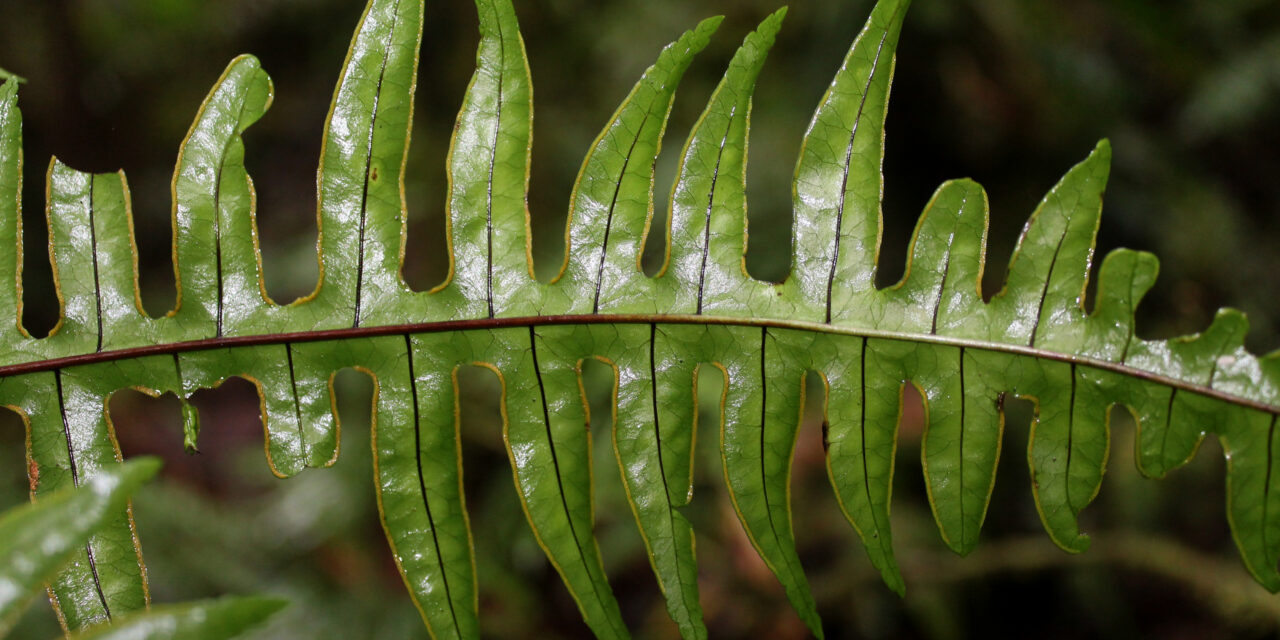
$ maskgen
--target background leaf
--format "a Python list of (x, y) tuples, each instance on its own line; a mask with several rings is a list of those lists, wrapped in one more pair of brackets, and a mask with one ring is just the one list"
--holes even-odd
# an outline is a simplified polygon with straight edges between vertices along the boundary
[[(23, 609), (38, 590), (78, 553), (91, 553), (91, 536), (126, 504), (131, 494), (158, 471), (160, 463), (153, 459), (138, 459), (122, 465), (116, 465), (85, 477), (80, 488), (68, 488), (45, 497), (35, 503), (6, 511), (0, 519), (0, 596), (0, 636), (6, 635)], [(107, 597), (101, 584), (94, 580), (79, 585), (82, 591), (92, 592), (82, 596), (99, 598), (103, 607)], [(93, 563), (93, 556), (89, 554), (88, 562)]]
[(156, 607), (144, 613), (133, 615), (112, 624), (90, 629), (74, 636), (78, 640), (219, 640), (237, 637), (244, 631), (272, 615), (285, 606), (286, 602), (279, 599), (259, 597), (228, 597), (214, 600)]

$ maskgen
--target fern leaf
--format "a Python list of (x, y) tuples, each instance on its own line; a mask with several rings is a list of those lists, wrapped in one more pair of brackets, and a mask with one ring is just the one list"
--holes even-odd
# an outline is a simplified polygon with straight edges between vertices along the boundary
[[(1280, 504), (1272, 508), (1280, 356), (1255, 357), (1244, 350), (1245, 318), (1227, 309), (1200, 336), (1149, 342), (1134, 333), (1134, 310), (1157, 276), (1154, 256), (1122, 248), (1102, 261), (1093, 311), (1083, 307), (1111, 156), (1105, 140), (1050, 191), (1025, 226), (999, 295), (982, 300), (988, 209), (984, 189), (969, 179), (941, 185), (917, 222), (901, 283), (878, 290), (884, 125), (899, 36), (910, 0), (880, 0), (840, 66), (806, 133), (794, 177), (793, 270), (781, 285), (754, 280), (745, 272), (747, 148), (754, 84), (786, 13), (778, 10), (746, 37), (681, 150), (667, 218), (666, 262), (657, 277), (646, 277), (638, 262), (653, 225), (654, 169), (679, 80), (721, 23), (707, 19), (661, 51), (590, 147), (571, 195), (564, 264), (552, 283), (535, 280), (526, 200), (532, 139), (532, 80), (511, 0), (476, 0), (480, 29), (477, 68), (464, 97), (447, 162), (449, 278), (431, 291), (414, 292), (401, 277), (407, 209), (402, 190), (423, 19), (421, 0), (369, 0), (335, 90), (317, 177), (320, 280), (312, 296), (281, 306), (264, 293), (254, 197), (240, 136), (271, 105), (272, 82), (251, 56), (235, 59), (210, 93), (180, 151), (173, 187), (177, 308), (162, 318), (148, 318), (138, 303), (132, 223), (124, 174), (88, 175), (54, 161), (49, 172), (50, 253), (64, 318), (49, 338), (32, 339), (21, 326), (20, 123), (16, 79), (0, 86), (0, 245), (0, 270), (15, 274), (14, 287), (0, 287), (0, 312), (16, 319), (0, 327), (0, 400), (27, 420), (35, 495), (76, 483), (119, 457), (105, 401), (121, 387), (186, 396), (237, 375), (255, 382), (261, 397), (268, 464), (281, 478), (333, 463), (340, 449), (331, 377), (345, 367), (373, 377), (375, 480), (382, 523), (409, 592), (434, 638), (478, 638), (478, 588), (462, 480), (457, 370), (475, 364), (489, 369), (501, 380), (504, 438), (520, 503), (538, 541), (597, 637), (629, 636), (594, 538), (590, 423), (581, 380), (584, 361), (597, 359), (613, 369), (611, 436), (627, 497), (669, 611), (684, 638), (704, 638), (692, 527), (682, 511), (691, 505), (698, 369), (710, 365), (724, 372), (718, 436), (728, 494), (748, 537), (811, 632), (822, 638), (822, 626), (797, 553), (790, 510), (790, 472), (808, 375), (823, 382), (828, 475), (841, 507), (890, 589), (903, 593), (889, 519), (899, 418), (906, 384), (917, 386), (928, 408), (921, 460), (931, 507), (943, 540), (960, 555), (974, 549), (988, 508), (1004, 431), (1003, 398), (1033, 399), (1036, 410), (1028, 453), (1035, 502), (1048, 535), (1067, 552), (1087, 549), (1077, 516), (1096, 497), (1110, 451), (1110, 415), (1123, 406), (1139, 423), (1137, 463), (1155, 477), (1188, 462), (1207, 433), (1218, 435), (1228, 457), (1228, 519), (1246, 565), (1264, 587), (1280, 591)], [(147, 604), (146, 575), (128, 511), (91, 539), (86, 559), (53, 583), (54, 604), (72, 629)], [(186, 440), (194, 448), (199, 424), (188, 406)], [(84, 584), (99, 584), (102, 598), (85, 595)]]

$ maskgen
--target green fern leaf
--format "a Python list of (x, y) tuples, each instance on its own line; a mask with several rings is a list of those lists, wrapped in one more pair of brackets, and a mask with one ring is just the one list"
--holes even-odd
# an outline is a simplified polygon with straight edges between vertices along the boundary
[[(969, 179), (943, 183), (918, 221), (902, 282), (878, 290), (884, 124), (898, 41), (909, 0), (878, 1), (813, 116), (795, 169), (793, 268), (781, 285), (754, 280), (746, 273), (746, 157), (754, 83), (786, 13), (779, 10), (745, 39), (682, 149), (668, 217), (666, 261), (656, 278), (639, 268), (653, 222), (654, 167), (680, 78), (720, 24), (706, 20), (661, 51), (589, 149), (571, 196), (565, 261), (553, 282), (535, 280), (526, 200), (532, 136), (532, 81), (511, 0), (477, 0), (481, 42), (448, 157), (448, 280), (429, 292), (415, 292), (401, 278), (406, 219), (403, 185), (423, 17), (421, 0), (369, 0), (335, 90), (318, 171), (319, 282), (312, 296), (281, 306), (264, 294), (253, 197), (240, 136), (272, 102), (272, 83), (253, 57), (236, 58), (210, 93), (181, 149), (173, 185), (178, 307), (163, 318), (148, 318), (138, 303), (132, 224), (123, 174), (87, 175), (54, 161), (49, 172), (50, 252), (64, 317), (52, 336), (33, 340), (21, 327), (20, 254), (0, 252), (0, 271), (15, 274), (15, 287), (0, 287), (0, 311), (16, 319), (0, 331), (0, 399), (29, 421), (33, 487), (39, 496), (119, 458), (104, 402), (120, 387), (188, 395), (237, 375), (253, 381), (261, 393), (268, 463), (281, 478), (334, 463), (340, 446), (330, 381), (337, 370), (354, 367), (373, 376), (375, 477), (384, 528), (409, 591), (433, 637), (478, 638), (476, 571), (461, 477), (457, 370), (472, 365), (487, 367), (501, 380), (505, 442), (517, 492), (532, 530), (597, 637), (628, 637), (593, 535), (591, 443), (581, 378), (583, 362), (596, 358), (614, 370), (612, 440), (629, 502), (672, 618), (685, 638), (707, 637), (698, 598), (693, 529), (682, 511), (691, 504), (696, 374), (703, 365), (722, 369), (720, 447), (726, 484), (746, 534), (809, 629), (820, 638), (823, 630), (796, 551), (789, 502), (790, 471), (807, 375), (823, 380), (828, 474), (841, 506), (890, 589), (905, 590), (894, 556), (889, 512), (902, 394), (907, 383), (919, 388), (928, 409), (921, 459), (931, 506), (944, 541), (960, 555), (975, 548), (993, 488), (1008, 393), (1036, 402), (1029, 452), (1035, 502), (1050, 538), (1068, 552), (1088, 548), (1076, 517), (1096, 496), (1108, 456), (1110, 412), (1122, 405), (1139, 423), (1137, 463), (1156, 477), (1189, 461), (1206, 433), (1217, 434), (1228, 457), (1228, 519), (1247, 567), (1265, 588), (1280, 591), (1280, 505), (1271, 508), (1280, 356), (1255, 357), (1244, 350), (1245, 319), (1229, 309), (1198, 337), (1145, 341), (1134, 332), (1134, 309), (1155, 280), (1157, 262), (1150, 254), (1118, 249), (1102, 262), (1094, 310), (1083, 308), (1111, 155), (1105, 140), (1047, 194), (1020, 237), (1003, 291), (987, 302), (981, 296), (988, 212), (985, 192)], [(53, 584), (55, 603), (73, 629), (146, 604), (145, 572), (127, 513), (90, 543), (107, 599), (79, 598), (92, 558)], [(22, 247), (17, 198), (22, 157), (16, 80), (0, 90), (0, 245)], [(199, 437), (195, 412), (186, 408), (188, 446)]]

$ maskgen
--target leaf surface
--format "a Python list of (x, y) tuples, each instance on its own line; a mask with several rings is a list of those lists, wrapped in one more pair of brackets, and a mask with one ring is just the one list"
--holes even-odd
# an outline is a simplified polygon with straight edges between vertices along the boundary
[(67, 488), (50, 494), (31, 504), (13, 509), (0, 516), (0, 637), (6, 635), (22, 611), (40, 588), (71, 560), (72, 568), (63, 570), (78, 575), (87, 568), (90, 572), (71, 595), (77, 602), (67, 604), (78, 608), (96, 605), (104, 609), (119, 595), (103, 588), (109, 586), (100, 581), (94, 561), (96, 550), (98, 562), (111, 560), (101, 556), (102, 548), (94, 545), (93, 534), (126, 505), (131, 494), (157, 472), (160, 463), (153, 459), (139, 459), (123, 465), (113, 465), (84, 478), (79, 488)]
[[(535, 537), (597, 637), (629, 635), (594, 535), (592, 444), (581, 367), (593, 359), (612, 368), (610, 436), (631, 510), (671, 617), (683, 638), (705, 638), (692, 527), (694, 446), (698, 433), (695, 381), (702, 366), (723, 372), (717, 439), (725, 485), (745, 533), (810, 631), (821, 638), (822, 625), (800, 561), (790, 507), (790, 476), (809, 375), (821, 380), (827, 472), (840, 506), (889, 588), (906, 590), (894, 553), (890, 511), (904, 389), (916, 386), (927, 407), (921, 462), (931, 508), (945, 544), (964, 555), (977, 545), (1002, 451), (1005, 398), (1029, 398), (1036, 408), (1028, 451), (1033, 499), (1048, 535), (1066, 551), (1081, 552), (1090, 544), (1077, 519), (1098, 493), (1109, 456), (1111, 415), (1122, 408), (1137, 418), (1137, 465), (1157, 477), (1189, 461), (1206, 435), (1217, 435), (1228, 457), (1227, 515), (1246, 566), (1267, 589), (1280, 591), (1280, 510), (1273, 471), (1280, 400), (1280, 355), (1256, 356), (1244, 350), (1244, 315), (1225, 309), (1201, 335), (1148, 341), (1135, 333), (1134, 311), (1155, 280), (1158, 262), (1150, 254), (1121, 248), (1102, 259), (1091, 311), (1085, 305), (1112, 151), (1105, 140), (1049, 190), (1023, 230), (1000, 293), (982, 299), (989, 203), (981, 186), (968, 179), (941, 184), (917, 221), (901, 282), (878, 289), (885, 117), (907, 0), (879, 0), (837, 71), (804, 136), (795, 172), (791, 275), (781, 284), (755, 280), (745, 271), (747, 139), (755, 82), (786, 14), (778, 10), (747, 35), (682, 147), (669, 205), (664, 266), (652, 277), (639, 267), (654, 221), (654, 170), (680, 79), (721, 23), (706, 19), (661, 51), (608, 121), (585, 157), (570, 199), (564, 263), (551, 283), (535, 279), (527, 196), (532, 139), (532, 80), (512, 1), (476, 0), (481, 40), (447, 160), (449, 277), (429, 292), (409, 289), (400, 271), (407, 244), (403, 187), (423, 18), (421, 0), (369, 0), (335, 90), (317, 177), (320, 279), (313, 295), (283, 306), (265, 296), (252, 181), (245, 170), (242, 134), (272, 102), (272, 82), (251, 56), (235, 59), (210, 93), (181, 149), (174, 184), (175, 264), (180, 304), (163, 318), (148, 318), (137, 303), (133, 232), (123, 174), (88, 175), (53, 161), (49, 174), (50, 251), (64, 317), (51, 337), (33, 340), (21, 327), (20, 121), (15, 80), (0, 87), (0, 245), (0, 270), (15, 274), (14, 287), (0, 287), (0, 352), (0, 399), (29, 419), (32, 485), (40, 496), (118, 458), (105, 402), (120, 387), (186, 396), (236, 375), (254, 381), (261, 395), (268, 464), (281, 477), (332, 464), (341, 449), (331, 381), (338, 369), (355, 368), (374, 378), (374, 474), (383, 525), (409, 592), (433, 637), (477, 638), (480, 632), (475, 562), (462, 479), (458, 370), (466, 366), (486, 367), (501, 381), (505, 441), (515, 489)], [(102, 582), (119, 591), (121, 611), (146, 603), (141, 563), (119, 562)], [(93, 543), (117, 558), (139, 555), (127, 512)], [(55, 599), (72, 592), (85, 577), (72, 571), (54, 583)], [(72, 628), (95, 622), (98, 611), (63, 611)], [(195, 447), (199, 422), (188, 408), (185, 435)]]
[(73, 636), (77, 640), (223, 640), (236, 637), (269, 617), (284, 607), (287, 602), (276, 598), (254, 596), (250, 597), (227, 597), (181, 604), (160, 606), (143, 613), (133, 615), (112, 624), (95, 627)]

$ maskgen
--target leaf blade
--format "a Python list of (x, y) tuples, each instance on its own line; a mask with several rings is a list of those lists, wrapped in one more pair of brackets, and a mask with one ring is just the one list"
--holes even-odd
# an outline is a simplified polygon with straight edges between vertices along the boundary
[(64, 563), (79, 551), (83, 551), (91, 535), (112, 515), (127, 503), (129, 495), (158, 472), (159, 462), (154, 459), (139, 459), (86, 477), (81, 489), (61, 491), (48, 495), (40, 501), (11, 510), (0, 517), (0, 637), (8, 632), (26, 604), (43, 583), (55, 574)]
[(126, 618), (112, 624), (93, 628), (74, 636), (75, 640), (225, 640), (239, 636), (246, 630), (259, 624), (286, 606), (287, 601), (277, 598), (257, 596), (226, 597), (159, 607)]
[[(567, 223), (565, 261), (539, 314), (599, 312), (603, 310), (626, 309), (639, 305), (650, 308), (667, 303), (631, 294), (629, 285), (644, 280), (639, 265), (643, 224), (651, 217), (654, 168), (678, 83), (696, 54), (704, 48), (722, 21), (722, 16), (706, 19), (665, 48), (625, 98), (596, 139), (582, 165), (570, 198), (570, 211)], [(591, 290), (594, 294), (575, 300), (568, 294), (576, 290)]]

